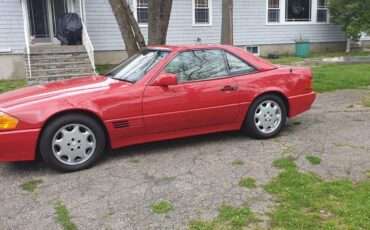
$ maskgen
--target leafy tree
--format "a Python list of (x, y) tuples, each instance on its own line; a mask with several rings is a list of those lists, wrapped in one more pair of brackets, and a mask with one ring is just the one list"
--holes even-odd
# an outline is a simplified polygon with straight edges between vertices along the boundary
[(328, 6), (331, 17), (331, 22), (337, 25), (340, 25), (349, 38), (354, 39), (358, 39), (361, 32), (370, 33), (370, 0), (328, 0)]

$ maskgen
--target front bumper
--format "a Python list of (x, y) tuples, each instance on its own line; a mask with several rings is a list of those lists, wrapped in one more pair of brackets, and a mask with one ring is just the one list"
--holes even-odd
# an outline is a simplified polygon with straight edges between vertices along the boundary
[(316, 98), (316, 94), (315, 92), (311, 92), (311, 93), (304, 94), (296, 96), (290, 97), (288, 98), (289, 102), (289, 117), (294, 117), (304, 112), (309, 110), (314, 102)]
[(30, 130), (20, 130), (0, 132), (0, 162), (24, 161), (33, 160), (35, 159), (35, 155), (37, 144), (38, 137), (41, 129), (32, 129)]

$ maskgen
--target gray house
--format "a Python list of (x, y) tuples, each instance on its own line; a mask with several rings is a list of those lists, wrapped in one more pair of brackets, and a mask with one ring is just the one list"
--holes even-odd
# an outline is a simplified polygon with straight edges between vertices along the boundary
[[(23, 78), (27, 75), (30, 79), (37, 78), (52, 80), (57, 80), (84, 74), (95, 73), (95, 63), (118, 63), (126, 57), (124, 44), (108, 0), (0, 0), (0, 79), (12, 79)], [(326, 51), (345, 50), (346, 35), (338, 27), (330, 24), (326, 0), (234, 0), (234, 44), (258, 55), (266, 55), (270, 53), (292, 53), (294, 49), (294, 41), (302, 37), (309, 40), (313, 51)], [(221, 0), (174, 0), (168, 32), (167, 44), (177, 44), (219, 43), (221, 30)], [(84, 24), (83, 39), (83, 46), (61, 46), (59, 42), (55, 37), (56, 19), (66, 12), (75, 12), (79, 14)], [(128, 0), (145, 36), (147, 32), (148, 8), (148, 0)]]

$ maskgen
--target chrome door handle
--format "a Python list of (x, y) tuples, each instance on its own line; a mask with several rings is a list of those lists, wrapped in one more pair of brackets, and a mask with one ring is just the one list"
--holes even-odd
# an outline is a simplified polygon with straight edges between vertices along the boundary
[(238, 87), (234, 86), (226, 86), (221, 89), (219, 90), (224, 91), (234, 91), (238, 89)]

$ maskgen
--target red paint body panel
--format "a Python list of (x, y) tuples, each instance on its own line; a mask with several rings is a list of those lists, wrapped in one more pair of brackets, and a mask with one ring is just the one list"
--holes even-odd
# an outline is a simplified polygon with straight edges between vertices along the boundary
[(31, 130), (12, 131), (8, 132), (0, 132), (0, 161), (20, 161), (33, 160), (35, 156), (34, 156), (40, 131), (39, 129), (33, 129)]
[(289, 110), (290, 117), (294, 117), (310, 109), (313, 103), (316, 98), (316, 93), (312, 92), (307, 94), (295, 96), (288, 98), (289, 99), (290, 111)]
[(143, 114), (145, 123), (149, 133), (166, 132), (170, 131), (187, 129), (233, 123), (239, 111), (239, 97), (237, 91), (220, 91), (225, 86), (237, 86), (236, 82), (231, 78), (222, 78), (206, 81), (183, 83), (172, 86), (148, 86), (145, 91), (143, 97)]
[[(171, 52), (139, 81), (133, 84), (116, 80), (102, 76), (93, 76), (35, 86), (17, 90), (0, 95), (0, 111), (7, 113), (19, 119), (19, 124), (16, 130), (0, 132), (0, 161), (11, 161), (30, 160), (34, 159), (40, 131), (48, 120), (64, 112), (82, 111), (90, 114), (101, 120), (107, 130), (112, 148), (117, 148), (134, 144), (215, 132), (240, 129), (251, 103), (259, 96), (266, 93), (277, 93), (284, 97), (289, 104), (289, 116), (293, 117), (309, 109), (315, 99), (315, 93), (307, 87), (312, 79), (312, 72), (307, 68), (293, 68), (277, 66), (235, 47), (216, 45), (201, 45), (197, 46), (167, 46), (149, 47), (153, 49), (164, 49)], [(182, 83), (166, 86), (155, 86), (151, 84), (169, 62), (180, 52), (199, 49), (221, 49), (237, 56), (256, 68), (256, 72), (251, 74), (194, 82)], [(237, 87), (236, 91), (221, 91), (225, 87)]]
[(118, 139), (114, 141), (114, 145), (112, 142), (112, 148), (118, 148), (138, 144), (156, 141), (174, 139), (182, 137), (194, 136), (199, 135), (217, 132), (237, 130), (241, 127), (239, 123), (232, 123), (234, 124), (218, 125), (207, 127), (202, 127), (191, 129), (178, 130), (174, 131), (159, 133), (150, 134), (139, 136), (134, 136), (124, 139)]

